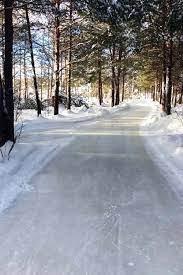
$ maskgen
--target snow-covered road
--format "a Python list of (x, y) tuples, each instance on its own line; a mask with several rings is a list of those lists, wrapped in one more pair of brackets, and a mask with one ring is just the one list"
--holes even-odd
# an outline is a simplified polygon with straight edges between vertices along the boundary
[[(149, 134), (144, 132), (139, 133), (139, 126), (144, 118), (148, 115), (148, 107), (134, 106), (129, 109), (110, 117), (101, 119), (97, 123), (90, 122), (79, 129), (73, 129), (72, 135), (76, 137), (69, 146), (65, 147), (62, 152), (37, 175), (32, 179), (33, 191), (21, 195), (12, 207), (4, 212), (0, 217), (0, 275), (6, 275), (96, 275), (183, 275), (183, 211), (181, 202), (177, 199), (166, 180), (161, 173), (159, 169), (151, 159), (144, 146), (144, 140), (141, 135)], [(60, 131), (60, 136), (69, 135)], [(59, 130), (55, 135), (59, 139)]]

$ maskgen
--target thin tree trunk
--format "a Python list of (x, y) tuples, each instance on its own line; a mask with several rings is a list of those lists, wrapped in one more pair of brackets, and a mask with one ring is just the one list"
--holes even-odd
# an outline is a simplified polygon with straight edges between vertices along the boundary
[(172, 35), (170, 35), (169, 41), (167, 43), (167, 47), (168, 63), (167, 70), (166, 87), (166, 114), (169, 115), (171, 114), (171, 106), (172, 88), (172, 76), (173, 58), (173, 42)]
[(38, 116), (41, 115), (41, 103), (39, 97), (38, 87), (37, 80), (35, 65), (33, 49), (32, 36), (31, 34), (30, 23), (28, 11), (28, 8), (26, 4), (25, 6), (26, 18), (28, 31), (29, 43), (30, 50), (31, 56), (31, 62), (33, 73), (33, 77), (35, 93), (37, 106), (37, 112)]
[(163, 90), (161, 89), (163, 89), (162, 85), (162, 81), (161, 78), (159, 83), (160, 87), (160, 92), (159, 103), (162, 104), (162, 100)]
[[(48, 66), (48, 99), (51, 98), (52, 98), (53, 101), (52, 94), (53, 96), (53, 90), (54, 74), (54, 62), (52, 58), (51, 57), (50, 62)], [(53, 45), (54, 43), (52, 42), (52, 47), (50, 43), (49, 42), (49, 46), (50, 52), (52, 49), (52, 53), (54, 57), (54, 45)], [(51, 41), (51, 36), (49, 31), (48, 33), (49, 41)]]
[(67, 57), (65, 53), (64, 63), (65, 69), (64, 76), (65, 74), (64, 85), (66, 97), (68, 94), (68, 84), (67, 77), (68, 73), (67, 66)]
[(112, 77), (111, 81), (112, 87), (112, 103), (111, 101), (112, 108), (115, 104), (115, 89), (116, 91), (115, 82), (116, 77), (115, 72), (115, 65), (114, 67), (115, 55), (116, 49), (115, 44), (113, 44), (111, 56), (112, 68), (111, 66), (112, 73)]
[(14, 0), (4, 0), (5, 16), (5, 52), (4, 71), (5, 91), (5, 99), (6, 111), (8, 116), (7, 135), (7, 140), (9, 140), (13, 142), (15, 141), (14, 134), (14, 108), (13, 87), (13, 37), (13, 17), (12, 12), (13, 14), (13, 8)]
[(1, 49), (0, 47), (1, 55), (0, 69), (0, 73), (3, 80), (4, 77), (3, 66), (4, 63), (5, 53), (4, 36), (4, 24), (5, 26), (4, 21), (4, 15), (2, 12), (1, 17), (1, 34), (2, 32), (1, 39)]
[(181, 104), (183, 103), (183, 82), (181, 88), (181, 93), (179, 98), (178, 103)]
[(54, 62), (52, 62), (51, 70), (51, 74), (50, 87), (50, 98), (52, 98), (53, 94), (54, 79)]
[(176, 107), (177, 103), (177, 94), (178, 92), (176, 88), (175, 90), (175, 94), (174, 103), (174, 107)]
[[(16, 67), (15, 62), (16, 64), (15, 58), (15, 54), (13, 51), (13, 58), (12, 58), (14, 62), (13, 63), (13, 87), (16, 92), (16, 83), (17, 85), (16, 80)], [(19, 95), (18, 94), (17, 95), (15, 91), (15, 96)]]
[(60, 0), (56, 0), (58, 1), (55, 1), (55, 5), (57, 12), (56, 10), (55, 23), (55, 70), (56, 68), (55, 75), (55, 90), (54, 107), (54, 115), (58, 115), (59, 111), (59, 97), (60, 79), (60, 20), (59, 16)]
[(112, 68), (112, 108), (115, 104), (115, 69), (113, 65)]
[(73, 9), (73, 5), (72, 0), (70, 0), (70, 14), (69, 19), (70, 23), (69, 38), (69, 67), (68, 84), (68, 98), (67, 109), (70, 110), (71, 108), (71, 86), (72, 78), (71, 80), (72, 76), (72, 23)]
[(122, 50), (123, 49), (119, 48), (118, 64), (117, 72), (116, 83), (116, 98), (115, 105), (119, 105), (120, 99), (120, 88), (121, 72), (121, 66), (122, 54)]
[(19, 102), (22, 98), (22, 54), (20, 49), (20, 61), (19, 59), (20, 65), (19, 70), (20, 74), (19, 85)]
[(48, 64), (48, 68), (47, 75), (48, 73), (47, 80), (47, 99), (49, 99), (50, 95), (50, 67)]
[(122, 77), (122, 103), (124, 101), (125, 93), (125, 68), (123, 68)]
[[(27, 73), (26, 58), (26, 48), (24, 50), (24, 87), (25, 85), (24, 90), (24, 100), (26, 100), (28, 96), (28, 86), (27, 77)], [(26, 42), (25, 45), (26, 46)]]
[(174, 86), (172, 83), (172, 91), (171, 102), (171, 106), (175, 105), (174, 104), (176, 92), (174, 88)]
[(62, 94), (63, 91), (63, 85), (64, 87), (63, 82), (63, 52), (61, 51), (60, 65), (61, 69), (60, 82), (60, 88)]
[(162, 57), (163, 61), (162, 68), (163, 72), (162, 73), (162, 109), (165, 113), (166, 109), (166, 77), (167, 79), (166, 75), (167, 71), (166, 70), (167, 64), (167, 60), (166, 43), (166, 37), (165, 32), (166, 34), (166, 29), (167, 11), (167, 0), (162, 0), (163, 8), (163, 13), (162, 30), (164, 34), (163, 40), (162, 51)]
[(166, 82), (167, 78), (166, 73), (166, 43), (164, 40), (163, 47), (163, 76), (162, 91), (162, 108), (165, 113), (166, 107)]
[(0, 76), (0, 147), (3, 146), (6, 141), (6, 137), (7, 139), (6, 134), (4, 137), (4, 127), (5, 123), (4, 116), (4, 92), (3, 88), (1, 74)]
[(40, 84), (41, 98), (41, 103), (43, 99), (43, 65), (41, 61), (41, 75)]
[(8, 130), (6, 121), (7, 115), (5, 112), (4, 105), (4, 91), (1, 75), (0, 76), (0, 147), (1, 147), (6, 143), (8, 134), (7, 130)]
[(98, 63), (98, 92), (99, 104), (102, 105), (103, 101), (103, 92), (102, 77), (102, 66), (101, 61), (100, 54), (99, 52)]
[(154, 90), (153, 101), (156, 101), (157, 99), (157, 91), (158, 93), (157, 89), (158, 91), (157, 83), (157, 79), (155, 79)]
[(155, 103), (156, 90), (156, 86), (153, 86), (152, 89), (152, 98)]
[(1, 118), (4, 111), (4, 95), (2, 82), (1, 73), (0, 75), (0, 114)]

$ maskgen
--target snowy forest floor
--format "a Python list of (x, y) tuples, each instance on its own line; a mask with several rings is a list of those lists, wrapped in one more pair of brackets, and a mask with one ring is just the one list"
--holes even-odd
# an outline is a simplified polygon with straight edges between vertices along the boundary
[[(23, 170), (23, 175), (27, 176), (26, 172), (34, 170), (34, 175), (28, 182), (25, 177), (25, 182), (30, 184), (29, 192), (21, 193), (14, 204), (0, 215), (0, 274), (7, 275), (27, 275), (31, 274), (40, 275), (46, 274), (63, 275), (140, 275), (183, 275), (183, 241), (182, 237), (183, 219), (182, 211), (183, 203), (171, 187), (178, 182), (181, 171), (174, 161), (181, 156), (182, 139), (181, 124), (177, 124), (176, 129), (172, 130), (171, 124), (174, 117), (165, 118), (161, 116), (157, 106), (150, 102), (135, 101), (128, 104), (129, 108), (124, 110), (124, 106), (105, 111), (102, 116), (79, 123), (66, 123), (60, 120), (55, 121), (55, 125), (42, 118), (28, 123), (18, 144), (19, 152), (15, 150), (11, 158), (10, 163), (14, 160), (17, 164), (10, 174), (11, 183), (17, 184), (15, 180), (21, 179), (18, 170)], [(173, 177), (173, 181), (167, 179), (172, 171), (164, 171), (168, 161), (163, 167), (154, 148), (161, 145), (161, 152), (173, 155), (173, 150), (167, 151), (167, 143), (177, 150), (174, 158), (168, 158), (177, 170)], [(29, 158), (28, 150), (23, 160), (19, 155), (22, 149), (29, 145), (36, 146), (36, 154)], [(36, 156), (41, 153), (39, 147), (48, 153), (37, 163)], [(49, 149), (53, 142), (56, 147), (49, 153)], [(70, 144), (62, 149), (63, 144)], [(179, 130), (179, 135), (177, 144), (177, 134)], [(8, 166), (6, 162), (2, 165)], [(154, 145), (150, 146), (153, 141)]]

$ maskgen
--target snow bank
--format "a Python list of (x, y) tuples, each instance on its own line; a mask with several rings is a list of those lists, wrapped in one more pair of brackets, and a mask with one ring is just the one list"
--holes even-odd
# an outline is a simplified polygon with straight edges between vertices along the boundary
[(178, 107), (172, 109), (172, 115), (168, 116), (161, 111), (161, 107), (158, 103), (148, 102), (149, 107), (151, 104), (151, 110), (149, 115), (147, 119), (143, 123), (141, 127), (142, 135), (145, 139), (145, 142), (147, 150), (152, 157), (152, 158), (160, 167), (163, 175), (168, 179), (170, 184), (173, 189), (179, 196), (183, 197), (183, 105), (179, 105)]
[(67, 122), (71, 121), (74, 122), (94, 119), (100, 117), (104, 115), (113, 113), (119, 111), (128, 107), (128, 103), (121, 103), (120, 105), (112, 107), (112, 108), (107, 104), (104, 103), (102, 106), (96, 105), (91, 105), (89, 109), (88, 109), (84, 106), (78, 107), (74, 107), (73, 106), (71, 110), (67, 110), (61, 105), (60, 104), (59, 111), (59, 115), (55, 116), (53, 114), (53, 107), (49, 107), (47, 110), (43, 111), (41, 117), (39, 117), (38, 119), (36, 110), (23, 110), (20, 118), (22, 122), (23, 121), (32, 121), (36, 122), (41, 120), (47, 122), (47, 120), (60, 120), (63, 122)]
[(9, 144), (3, 147), (2, 152), (4, 156), (0, 161), (0, 179), (1, 177), (0, 186), (0, 212), (1, 212), (10, 206), (10, 205), (17, 197), (21, 192), (28, 191), (33, 188), (29, 185), (29, 182), (33, 176), (37, 173), (48, 163), (49, 163), (54, 156), (59, 153), (60, 150), (71, 142), (72, 138), (68, 139), (62, 139), (62, 144), (51, 144), (51, 142), (44, 144), (36, 144), (35, 140), (32, 143), (30, 139), (28, 143), (21, 142), (21, 140), (18, 142), (10, 155), (10, 159), (8, 161), (8, 152), (11, 145)]
[(63, 147), (67, 146), (73, 140), (72, 133), (73, 130), (80, 127), (82, 122), (94, 121), (100, 117), (113, 114), (114, 113), (123, 110), (129, 106), (125, 103), (113, 108), (109, 107), (92, 106), (89, 110), (84, 107), (74, 108), (70, 111), (65, 110), (61, 105), (60, 110), (60, 115), (56, 116), (53, 116), (53, 108), (43, 112), (41, 117), (38, 118), (35, 110), (24, 110), (20, 118), (19, 124), (17, 124), (17, 129), (23, 122), (23, 131), (21, 137), (17, 142), (10, 155), (10, 159), (8, 161), (8, 153), (11, 147), (11, 144), (7, 144), (2, 149), (3, 158), (0, 154), (0, 212), (1, 212), (10, 206), (20, 193), (31, 190), (33, 187), (29, 184), (32, 177), (42, 169), (43, 169), (45, 165), (51, 161), (53, 157), (61, 151)]

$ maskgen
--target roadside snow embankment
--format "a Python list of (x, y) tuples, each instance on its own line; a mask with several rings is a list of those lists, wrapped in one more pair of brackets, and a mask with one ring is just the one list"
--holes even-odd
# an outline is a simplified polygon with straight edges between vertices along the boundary
[[(7, 144), (1, 149), (0, 162), (0, 213), (11, 205), (11, 204), (17, 197), (21, 193), (32, 189), (33, 187), (29, 184), (32, 177), (45, 167), (44, 166), (48, 163), (66, 146), (74, 139), (73, 134), (74, 130), (91, 122), (91, 123), (95, 122), (98, 118), (115, 113), (127, 108), (127, 104), (124, 103), (117, 107), (108, 107), (92, 106), (91, 108), (87, 109), (83, 107), (78, 108), (74, 108), (70, 111), (64, 110), (61, 106), (60, 115), (56, 116), (52, 116), (53, 108), (43, 112), (42, 116), (38, 118), (35, 110), (25, 110), (22, 112), (21, 119), (23, 123), (23, 130), (21, 135), (12, 151), (8, 161), (8, 153), (11, 147), (11, 144)], [(17, 127), (20, 127), (20, 123)]]
[(183, 105), (179, 105), (178, 107), (172, 109), (172, 115), (166, 116), (161, 110), (161, 106), (156, 103), (151, 103), (151, 111), (147, 119), (143, 123), (141, 127), (142, 132), (146, 142), (145, 142), (147, 150), (150, 154), (155, 162), (159, 165), (161, 170), (163, 174), (167, 178), (173, 189), (179, 196), (183, 197)]

